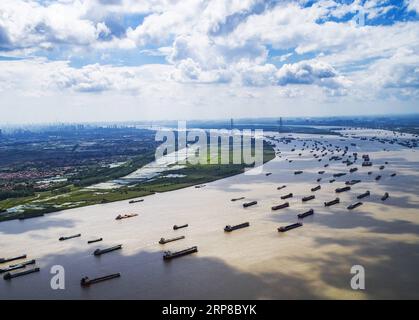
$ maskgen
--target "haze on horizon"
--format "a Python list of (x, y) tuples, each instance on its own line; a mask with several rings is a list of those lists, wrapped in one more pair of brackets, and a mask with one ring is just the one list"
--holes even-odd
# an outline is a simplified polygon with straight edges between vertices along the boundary
[(419, 92), (419, 0), (361, 0), (277, 1), (247, 0), (218, 1), (190, 0), (176, 1), (154, 0), (1, 0), (0, 5), (0, 123), (16, 123), (165, 120), (176, 119), (217, 119), (224, 118), (393, 114), (417, 113)]

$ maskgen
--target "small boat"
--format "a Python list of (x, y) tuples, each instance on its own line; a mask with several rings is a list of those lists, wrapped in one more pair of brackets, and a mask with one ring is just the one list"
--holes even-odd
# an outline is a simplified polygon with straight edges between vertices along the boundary
[(321, 187), (319, 184), (318, 186), (311, 188), (312, 193), (313, 192), (317, 191), (321, 189)]
[(129, 201), (129, 204), (132, 204), (142, 202), (144, 201), (144, 199), (141, 199), (137, 200), (133, 200)]
[(348, 210), (351, 210), (356, 208), (362, 205), (364, 203), (360, 202), (355, 202), (357, 203), (352, 204), (347, 207)]
[(352, 167), (349, 171), (351, 172), (349, 173), (352, 173), (358, 170), (359, 169), (355, 167), (353, 169)]
[(318, 174), (324, 174), (326, 172), (323, 170), (319, 171), (318, 170)]
[(116, 220), (120, 220), (130, 218), (137, 216), (139, 215), (137, 214), (125, 214), (123, 215), (119, 215), (114, 219)]
[(245, 197), (241, 197), (237, 198), (234, 198), (230, 200), (234, 202), (235, 201), (237, 201), (245, 199)]
[(324, 167), (328, 167), (329, 165), (330, 164), (325, 164)]
[(159, 240), (159, 244), (164, 244), (170, 242), (176, 241), (178, 240), (185, 239), (185, 236), (181, 236), (177, 237), (168, 239), (162, 238)]
[(290, 193), (286, 195), (280, 197), (282, 200), (287, 199), (293, 197), (293, 193)]
[(195, 188), (202, 188), (206, 186), (207, 185), (196, 185)]
[(3, 278), (5, 280), (10, 280), (10, 279), (26, 275), (37, 272), (41, 271), (40, 270), (40, 268), (36, 267), (38, 268), (35, 268), (31, 269), (16, 273), (13, 273), (13, 274), (9, 272), (4, 275)]
[(243, 228), (248, 227), (250, 226), (249, 222), (247, 222), (237, 225), (233, 226), (229, 225), (227, 225), (224, 229), (225, 232), (229, 232), (239, 229)]
[(396, 176), (396, 173), (393, 173), (389, 176), (393, 177)]
[(379, 170), (383, 170), (385, 167), (386, 166), (382, 165), (379, 167)]
[(376, 182), (377, 181), (381, 179), (381, 175), (377, 175), (375, 178)]
[(274, 206), (273, 205), (271, 209), (273, 210), (277, 210), (289, 207), (289, 203), (287, 202), (284, 203), (279, 205)]
[(381, 197), (381, 200), (384, 201), (389, 198), (389, 193), (388, 192), (384, 192), (386, 193), (382, 196), (384, 197)]
[(168, 260), (179, 257), (197, 252), (198, 252), (198, 250), (197, 246), (193, 246), (193, 247), (185, 249), (180, 251), (174, 252), (169, 251), (165, 251), (163, 257), (164, 260)]
[(360, 199), (370, 196), (370, 191), (366, 191), (366, 192), (357, 196), (357, 199)]
[(280, 190), (286, 187), (286, 185), (281, 185), (283, 186), (277, 187), (277, 190)]
[(314, 210), (312, 209), (309, 210), (303, 213), (297, 215), (298, 218), (302, 219), (306, 217), (314, 214)]
[(302, 226), (304, 224), (300, 223), (295, 223), (293, 224), (281, 227), (278, 228), (278, 232), (285, 232)]
[(181, 226), (175, 225), (173, 226), (173, 230), (176, 230), (182, 228), (188, 227), (188, 224), (183, 224), (185, 225), (179, 225)]
[(311, 195), (309, 196), (303, 197), (302, 200), (304, 202), (314, 199), (315, 199), (315, 195)]
[(372, 166), (372, 162), (370, 161), (364, 161), (362, 164), (363, 167), (367, 167)]
[(97, 239), (89, 240), (87, 243), (89, 244), (99, 242), (103, 240), (103, 238), (99, 238)]
[(296, 171), (294, 171), (295, 176), (296, 175), (301, 174), (304, 172), (300, 170)]
[(337, 193), (339, 193), (351, 190), (351, 187), (349, 186), (344, 186), (346, 187), (336, 188), (335, 191)]
[(338, 198), (335, 199), (327, 202), (324, 202), (325, 207), (326, 206), (330, 206), (340, 203), (340, 199)]
[(13, 261), (27, 258), (27, 255), (25, 254), (23, 255), (10, 258), (0, 258), (0, 263), (4, 263)]
[(273, 173), (269, 172), (265, 174), (265, 176), (269, 176)]
[(81, 234), (77, 234), (73, 235), (64, 237), (65, 236), (63, 236), (59, 238), (59, 241), (63, 241), (79, 237), (81, 237)]
[(111, 274), (106, 276), (100, 277), (93, 279), (89, 279), (87, 276), (82, 278), (80, 282), (81, 286), (83, 287), (87, 287), (93, 284), (116, 278), (118, 278), (122, 275), (119, 273), (115, 273), (117, 274)]
[(257, 203), (257, 201), (250, 201), (252, 202), (243, 203), (243, 207), (246, 208), (250, 206), (256, 205)]
[(92, 253), (96, 256), (99, 256), (103, 254), (108, 253), (113, 251), (118, 250), (122, 248), (122, 245), (117, 245), (115, 246), (103, 249), (97, 249)]
[(31, 265), (35, 264), (36, 261), (34, 260), (29, 260), (31, 261), (26, 261), (19, 264), (11, 265), (9, 267), (2, 269), (0, 269), (0, 274), (3, 273), (13, 271), (19, 269), (25, 268), (27, 265)]
[(372, 171), (370, 171), (366, 174), (371, 175), (372, 173)]

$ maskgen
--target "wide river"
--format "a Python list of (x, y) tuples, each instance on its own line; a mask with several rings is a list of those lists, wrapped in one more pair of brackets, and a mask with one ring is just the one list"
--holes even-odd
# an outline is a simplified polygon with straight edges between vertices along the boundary
[[(264, 165), (264, 172), (272, 172), (270, 176), (242, 174), (210, 183), (201, 189), (192, 187), (145, 197), (143, 202), (132, 204), (124, 201), (68, 210), (33, 219), (0, 223), (0, 258), (27, 254), (29, 259), (36, 259), (40, 272), (7, 281), (0, 278), (0, 299), (262, 299), (339, 298), (360, 299), (383, 298), (419, 298), (419, 151), (398, 145), (366, 140), (328, 136), (324, 137), (294, 134), (295, 140), (288, 144), (277, 143), (282, 155)], [(302, 152), (303, 138), (320, 140), (329, 144), (349, 147), (349, 153), (359, 152), (359, 159), (355, 165), (359, 170), (349, 175), (349, 167), (340, 161), (328, 161), (330, 153), (319, 163), (307, 149)], [(365, 271), (365, 290), (352, 290), (350, 268), (355, 265), (362, 265)], [(65, 290), (53, 290), (49, 282), (53, 276), (50, 272), (53, 265), (62, 265), (65, 271)], [(197, 245), (200, 252), (167, 262), (161, 258), (165, 249), (174, 251)], [(345, 186), (345, 180), (362, 179), (350, 191), (339, 194), (341, 204), (326, 208), (322, 202), (336, 198), (335, 188)], [(83, 288), (79, 285), (83, 275), (92, 278), (120, 271), (122, 277)], [(296, 215), (311, 208), (315, 209), (314, 215), (304, 219), (302, 227), (283, 233), (278, 233), (277, 228), (298, 221)], [(354, 130), (345, 132), (360, 136), (393, 137), (393, 133), (381, 131)], [(289, 208), (272, 212), (271, 206), (284, 202), (279, 196), (293, 192)], [(121, 244), (123, 249), (97, 257), (91, 255), (95, 249)], [(362, 200), (365, 204), (353, 210), (346, 210), (348, 205), (357, 201), (356, 196), (370, 189), (371, 196)], [(222, 230), (227, 224), (233, 225), (250, 221), (250, 227), (227, 233)], [(157, 241), (162, 237), (169, 238), (184, 235), (185, 239), (161, 245)], [(368, 152), (374, 167), (361, 167), (361, 156)], [(115, 216), (127, 213), (138, 213), (137, 217), (116, 221)], [(310, 192), (318, 177), (323, 177), (320, 191)], [(81, 237), (65, 241), (58, 241), (58, 237), (81, 233)], [(329, 183), (333, 173), (348, 172), (346, 176), (337, 178), (335, 183)], [(303, 204), (301, 197), (315, 193), (316, 199)], [(242, 203), (257, 199), (258, 205), (244, 209)], [(188, 223), (190, 227), (174, 231), (172, 225)], [(103, 237), (104, 241), (88, 245), (86, 240)], [(386, 191), (391, 195), (386, 201), (379, 200)], [(236, 197), (246, 197), (246, 200), (231, 202)], [(303, 174), (295, 175), (294, 170), (304, 170)], [(383, 175), (380, 181), (375, 180), (377, 174)], [(280, 191), (276, 188), (282, 185), (288, 186)], [(326, 170), (323, 175), (318, 174), (318, 170)], [(5, 268), (9, 264), (0, 264), (0, 268)]]

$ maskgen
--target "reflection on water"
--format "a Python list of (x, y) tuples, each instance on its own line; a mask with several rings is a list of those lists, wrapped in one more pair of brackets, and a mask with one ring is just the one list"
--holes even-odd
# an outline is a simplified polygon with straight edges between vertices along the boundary
[[(287, 298), (418, 298), (419, 269), (419, 186), (419, 159), (416, 151), (396, 145), (384, 145), (374, 142), (357, 140), (352, 152), (369, 153), (374, 163), (374, 168), (360, 168), (349, 178), (363, 180), (348, 192), (339, 195), (341, 204), (326, 209), (322, 203), (335, 197), (334, 189), (343, 185), (349, 176), (339, 178), (333, 183), (327, 182), (333, 173), (347, 171), (347, 166), (340, 162), (331, 162), (329, 167), (323, 168), (324, 162), (312, 161), (312, 155), (305, 149), (301, 157), (290, 149), (301, 149), (303, 141), (295, 140), (287, 145), (279, 144), (282, 158), (277, 158), (266, 164), (264, 170), (272, 175), (239, 175), (206, 184), (204, 188), (188, 188), (146, 197), (143, 203), (130, 204), (125, 201), (68, 210), (35, 219), (0, 223), (1, 258), (27, 253), (29, 259), (36, 259), (42, 272), (9, 281), (0, 280), (0, 298), (35, 298), (120, 299), (124, 298), (143, 299), (229, 298), (246, 299)], [(366, 272), (366, 291), (353, 291), (350, 287), (350, 268), (355, 264), (364, 265)], [(57, 264), (64, 265), (66, 273), (66, 289), (53, 291), (50, 287), (50, 267)], [(79, 282), (83, 276), (95, 277), (120, 271), (121, 278), (98, 284), (86, 289), (81, 288)], [(314, 208), (315, 214), (305, 219), (303, 227), (282, 234), (277, 232), (277, 227), (297, 221), (296, 214)], [(178, 250), (198, 245), (198, 253), (168, 262), (162, 261), (163, 250)], [(325, 170), (321, 190), (317, 191), (315, 200), (303, 204), (300, 198), (311, 193), (309, 189), (317, 184), (318, 170)], [(357, 195), (367, 190), (371, 190), (371, 197), (363, 200), (364, 205), (352, 211), (346, 209), (347, 205), (354, 202)], [(124, 249), (98, 257), (92, 255), (93, 250), (122, 243)], [(280, 196), (293, 191), (289, 208), (273, 212), (270, 206), (282, 203)], [(389, 162), (379, 183), (365, 173), (370, 170), (376, 171), (385, 161)], [(237, 224), (249, 221), (251, 227), (228, 233), (223, 232), (224, 226)], [(185, 239), (163, 245), (157, 244), (160, 237), (169, 238), (184, 235)], [(327, 137), (323, 138), (334, 145), (348, 145), (349, 141), (340, 141), (340, 137)], [(138, 213), (137, 217), (116, 221), (115, 216), (126, 213)], [(82, 237), (60, 242), (57, 238), (81, 232)], [(241, 203), (257, 199), (257, 205), (244, 209)], [(188, 223), (190, 227), (173, 231), (172, 225)], [(103, 237), (104, 241), (88, 245), (86, 240)], [(384, 202), (379, 199), (384, 192), (390, 192), (390, 198)], [(321, 139), (317, 136), (292, 135), (298, 137)], [(303, 170), (303, 174), (295, 176), (294, 170)], [(239, 197), (247, 197), (242, 201), (229, 201)], [(279, 191), (276, 187), (286, 184), (286, 188)], [(388, 177), (391, 172), (398, 172), (396, 177)], [(356, 135), (362, 135), (362, 131), (356, 130)], [(290, 164), (285, 158), (294, 160)]]

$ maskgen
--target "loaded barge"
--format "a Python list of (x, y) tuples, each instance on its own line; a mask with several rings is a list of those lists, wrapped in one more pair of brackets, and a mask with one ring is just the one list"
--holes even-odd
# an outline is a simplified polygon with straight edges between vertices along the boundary
[(3, 277), (4, 280), (10, 280), (10, 279), (26, 275), (37, 272), (41, 271), (39, 270), (41, 269), (37, 267), (32, 269), (20, 272), (11, 274), (10, 272), (6, 273)]
[(311, 188), (312, 193), (313, 192), (317, 191), (321, 189), (321, 187), (319, 184), (318, 186)]
[(357, 196), (357, 199), (360, 199), (370, 196), (370, 191), (366, 191), (366, 192)]
[(231, 225), (227, 225), (224, 229), (225, 232), (229, 232), (239, 229), (247, 227), (251, 226), (250, 225), (249, 221), (238, 225), (232, 226)]
[(107, 275), (107, 276), (100, 277), (93, 279), (89, 279), (87, 276), (82, 278), (80, 282), (81, 286), (83, 287), (87, 287), (93, 284), (116, 278), (118, 278), (122, 275), (120, 273), (116, 273), (116, 274)]
[(27, 255), (25, 254), (23, 255), (10, 258), (0, 258), (0, 263), (4, 263), (13, 261), (27, 258)]
[(81, 237), (81, 234), (76, 234), (74, 235), (65, 237), (63, 236), (59, 238), (59, 241), (63, 241), (79, 237)]
[(302, 226), (304, 224), (300, 223), (296, 223), (286, 226), (280, 227), (278, 228), (278, 232), (285, 232)]
[(180, 251), (174, 252), (169, 251), (165, 251), (163, 258), (164, 260), (168, 260), (179, 257), (198, 252), (198, 250), (197, 246), (193, 246), (193, 247), (185, 249)]
[(297, 215), (298, 218), (301, 219), (305, 218), (306, 217), (314, 214), (314, 210), (312, 209), (309, 210), (303, 213)]
[(344, 186), (346, 187), (336, 188), (335, 191), (336, 193), (340, 193), (351, 190), (351, 187), (349, 186)]
[(340, 201), (340, 199), (338, 198), (335, 199), (327, 202), (324, 202), (324, 205), (327, 206), (331, 206), (339, 203)]
[(178, 230), (176, 229), (184, 228), (188, 227), (188, 224), (183, 224), (185, 225), (179, 225), (181, 226), (175, 225), (173, 226), (173, 230)]
[(285, 199), (292, 198), (293, 197), (293, 193), (290, 193), (286, 195), (279, 197), (283, 200)]
[(304, 202), (314, 199), (315, 199), (315, 195), (311, 195), (309, 196), (303, 197), (302, 200)]
[(356, 208), (362, 205), (364, 203), (360, 202), (355, 202), (357, 203), (352, 204), (347, 207), (348, 210), (351, 210)]
[(287, 202), (284, 203), (279, 205), (274, 206), (273, 205), (271, 209), (273, 210), (277, 210), (289, 207), (289, 203)]
[(2, 269), (0, 269), (0, 274), (3, 273), (12, 271), (24, 268), (28, 265), (32, 265), (35, 264), (36, 261), (34, 260), (29, 260), (31, 261), (26, 261), (19, 264), (14, 265), (10, 265), (9, 267)]
[(243, 203), (243, 207), (246, 208), (257, 204), (257, 201), (250, 201), (252, 202)]
[(185, 239), (185, 236), (181, 236), (177, 237), (168, 239), (162, 238), (159, 240), (159, 244), (164, 244), (175, 241), (183, 239)]
[(104, 239), (102, 238), (97, 238), (99, 239), (89, 240), (87, 243), (89, 244), (102, 241)]
[(117, 245), (115, 246), (103, 249), (97, 249), (92, 253), (96, 256), (99, 256), (103, 254), (108, 253), (113, 251), (118, 250), (122, 248), (122, 245)]

